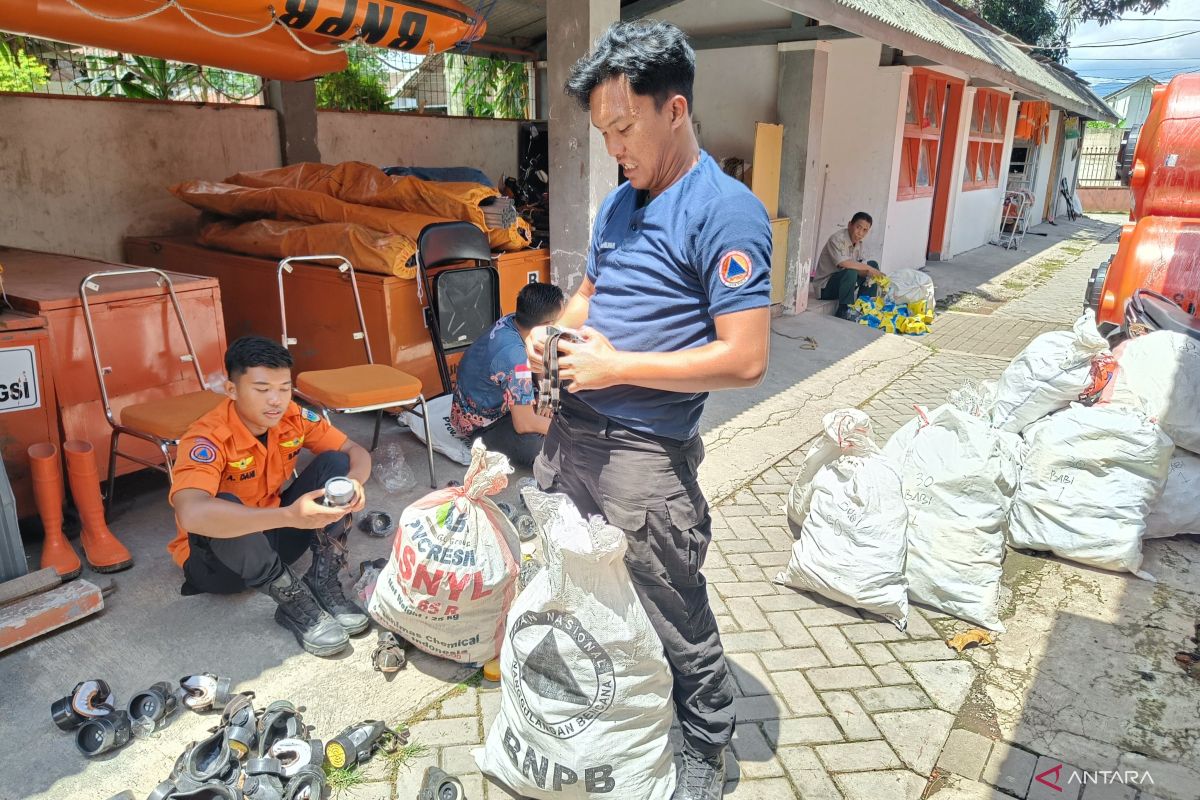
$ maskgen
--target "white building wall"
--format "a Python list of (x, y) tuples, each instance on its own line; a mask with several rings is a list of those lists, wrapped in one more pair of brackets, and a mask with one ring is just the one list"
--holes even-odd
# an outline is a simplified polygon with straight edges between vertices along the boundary
[(824, 169), (820, 182), (823, 188), (817, 246), (821, 249), (831, 234), (846, 226), (854, 213), (861, 210), (873, 215), (874, 225), (865, 243), (865, 251), (871, 258), (883, 255), (891, 203), (895, 196), (900, 144), (896, 133), (898, 121), (903, 113), (903, 88), (906, 84), (908, 67), (879, 67), (880, 43), (868, 39), (836, 40), (831, 43), (821, 153)]
[(125, 236), (183, 233), (193, 230), (199, 213), (167, 192), (170, 185), (193, 179), (218, 180), (240, 171), (279, 167), (280, 153), (277, 114), (271, 109), (246, 106), (197, 106), (189, 104), (0, 94), (0, 184), (6, 195), (2, 238), (4, 245), (120, 262)]
[[(1000, 182), (997, 188), (962, 190), (963, 169), (959, 166), (951, 200), (953, 213), (950, 219), (951, 231), (948, 252), (949, 258), (983, 245), (995, 238), (998, 233), (1005, 189), (1004, 177), (1008, 172), (1018, 103), (1010, 101), (1000, 168)], [(969, 125), (963, 125), (963, 144), (958, 151), (956, 158), (965, 165)], [(973, 106), (976, 89), (969, 86), (964, 93), (964, 111), (969, 115), (969, 111)]]
[(933, 202), (932, 196), (893, 202), (887, 217), (885, 245), (881, 265), (885, 272), (893, 272), (899, 269), (919, 269), (925, 265), (928, 248), (928, 241)]

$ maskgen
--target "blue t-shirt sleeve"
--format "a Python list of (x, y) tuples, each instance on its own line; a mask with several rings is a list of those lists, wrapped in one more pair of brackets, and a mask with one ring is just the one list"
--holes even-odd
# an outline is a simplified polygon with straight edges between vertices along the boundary
[(695, 222), (691, 259), (708, 294), (710, 315), (714, 318), (721, 315), (770, 305), (772, 241), (770, 223), (764, 207), (755, 197), (748, 193), (720, 196), (703, 208)]

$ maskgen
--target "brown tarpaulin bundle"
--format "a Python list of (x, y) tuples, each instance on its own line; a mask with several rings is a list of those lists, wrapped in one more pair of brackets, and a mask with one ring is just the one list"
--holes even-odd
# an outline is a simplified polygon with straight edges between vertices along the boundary
[[(474, 183), (445, 183), (390, 176), (377, 168), (359, 161), (332, 165), (305, 163), (268, 170), (235, 174), (222, 182), (190, 181), (171, 187), (171, 193), (198, 209), (227, 218), (221, 225), (207, 225), (200, 243), (238, 252), (275, 257), (328, 253), (345, 256), (359, 268), (407, 277), (413, 274), (408, 259), (396, 260), (407, 249), (410, 257), (421, 230), (429, 224), (451, 220), (469, 221), (486, 232), (492, 250), (511, 251), (527, 248), (532, 242), (532, 227), (520, 217), (510, 228), (487, 229), (480, 203), (500, 195), (494, 189)], [(369, 269), (362, 260), (375, 241), (384, 249), (367, 259), (373, 266)], [(236, 224), (236, 220), (287, 223), (296, 225)], [(318, 229), (300, 232), (305, 226)]]
[(412, 239), (402, 235), (383, 234), (352, 223), (331, 223), (309, 224), (305, 222), (261, 219), (252, 221), (221, 220), (202, 225), (198, 241), (201, 245), (233, 252), (276, 259), (302, 255), (335, 254), (347, 258), (356, 270), (411, 279), (415, 277), (415, 267), (412, 263), (416, 248)]
[(309, 224), (330, 223), (348, 223), (362, 226), (383, 234), (397, 234), (405, 236), (415, 242), (424, 227), (432, 223), (445, 222), (444, 218), (346, 202), (316, 191), (283, 187), (255, 188), (203, 181), (190, 181), (170, 187), (173, 194), (200, 210), (235, 219), (267, 219), (296, 221)]
[(409, 176), (390, 176), (374, 166), (360, 162), (345, 162), (335, 165), (305, 163), (267, 170), (236, 174), (226, 179), (225, 183), (256, 188), (279, 187), (315, 191), (346, 202), (427, 215), (445, 220), (463, 220), (471, 222), (486, 230), (484, 215), (479, 205), (484, 201), (499, 196), (499, 192), (493, 188), (474, 183), (449, 183), (423, 180)]

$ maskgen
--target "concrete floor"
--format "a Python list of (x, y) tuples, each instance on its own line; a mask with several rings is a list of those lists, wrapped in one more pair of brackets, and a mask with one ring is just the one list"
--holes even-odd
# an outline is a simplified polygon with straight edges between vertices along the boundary
[[(307, 707), (306, 719), (321, 737), (331, 737), (347, 724), (370, 717), (398, 723), (418, 716), (474, 671), (413, 652), (408, 668), (388, 681), (370, 667), (373, 633), (356, 639), (351, 650), (336, 659), (320, 660), (302, 653), (291, 635), (271, 621), (272, 602), (258, 595), (180, 597), (180, 575), (164, 549), (174, 531), (164, 483), (152, 476), (122, 483), (110, 525), (135, 554), (136, 567), (113, 577), (118, 588), (101, 615), (0, 657), (0, 733), (18, 745), (0, 750), (0, 800), (23, 798), (107, 798), (126, 787), (142, 798), (166, 775), (179, 752), (216, 722), (214, 717), (184, 712), (162, 731), (92, 763), (77, 754), (70, 735), (59, 732), (49, 721), (49, 705), (83, 678), (102, 677), (110, 682), (120, 702), (152, 683), (203, 670), (231, 676), (239, 689), (254, 689), (261, 704), (285, 697)], [(864, 405), (931, 356), (922, 339), (891, 336), (827, 317), (808, 314), (774, 320), (771, 370), (760, 388), (713, 394), (701, 423), (708, 456), (701, 473), (701, 483), (713, 504), (735, 495), (818, 433), (822, 415), (833, 408)], [(1043, 582), (1017, 597), (1024, 613), (1049, 625), (1029, 647), (1052, 648), (1061, 667), (1043, 678), (1045, 685), (1082, 685), (1068, 679), (1081, 657), (1090, 671), (1117, 674), (1127, 665), (1096, 661), (1084, 641), (1119, 630), (1136, 637), (1141, 618), (1169, 612), (1172, 632), (1195, 610), (1194, 601), (1165, 595), (1195, 581), (1195, 551), (1163, 545), (1158, 587), (1100, 575), (1095, 587), (1072, 578), (1072, 599), (1038, 610), (1050, 584)], [(1062, 221), (1052, 237), (1026, 237), (1026, 246), (1048, 245), (1029, 253), (985, 247), (945, 264), (929, 265), (941, 297), (977, 292), (984, 298), (1027, 270), (1042, 271), (1030, 262), (1067, 256), (1071, 236), (1100, 240), (1113, 229), (1086, 219), (1069, 228)], [(1045, 724), (1031, 725), (1032, 713), (1004, 712), (1005, 697), (992, 698), (1000, 718), (991, 734), (1038, 751), (1084, 762), (1086, 751), (1067, 746), (1071, 739), (1042, 740), (1040, 731), (1087, 729), (1088, 717), (1065, 727), (1050, 714), (1066, 700), (1060, 693), (1047, 696)], [(388, 496), (374, 479), (368, 485), (368, 506), (396, 514), (426, 492), (424, 448), (409, 434), (388, 428), (383, 443), (399, 442), (420, 484), (412, 490)], [(1028, 648), (1016, 647), (1009, 657), (1009, 679), (997, 672), (1004, 692), (1022, 694), (1049, 666), (1018, 663)], [(350, 564), (387, 554), (389, 542), (352, 533)], [(359, 442), (370, 441), (370, 420), (351, 417), (337, 423)], [(435, 455), (439, 485), (462, 476), (463, 468)], [(1195, 762), (1196, 742), (1183, 737), (1158, 751), (1166, 753), (1188, 744)], [(498, 499), (514, 502), (517, 472)], [(1104, 588), (1104, 606), (1088, 607), (1087, 596)], [(1120, 684), (1112, 683), (1102, 695), (1119, 697)], [(816, 339), (816, 350), (805, 348), (804, 335)], [(1152, 744), (1131, 741), (1127, 752)], [(1134, 709), (1145, 716), (1155, 709)]]
[[(302, 653), (292, 635), (274, 623), (272, 601), (255, 593), (225, 596), (180, 597), (181, 576), (165, 549), (175, 530), (166, 499), (166, 483), (155, 473), (120, 479), (110, 527), (135, 555), (135, 567), (112, 577), (117, 589), (100, 615), (0, 657), (0, 734), (23, 745), (0, 750), (0, 800), (23, 798), (106, 798), (127, 787), (142, 797), (166, 776), (180, 751), (215, 723), (215, 717), (184, 713), (149, 739), (136, 741), (114, 754), (89, 763), (76, 752), (71, 735), (60, 732), (50, 723), (49, 706), (81, 680), (96, 677), (109, 681), (120, 703), (150, 684), (196, 672), (212, 672), (233, 678), (239, 690), (254, 690), (262, 704), (284, 697), (309, 708), (306, 718), (321, 737), (331, 737), (348, 724), (371, 717), (399, 723), (415, 715), (475, 671), (412, 651), (408, 667), (388, 682), (371, 668), (374, 631), (354, 639), (350, 651), (327, 661)], [(775, 321), (770, 374), (759, 388), (713, 394), (701, 424), (709, 453), (701, 479), (712, 501), (729, 495), (818, 431), (822, 414), (834, 407), (861, 403), (917, 361), (923, 353), (915, 343), (830, 318), (804, 315)], [(381, 451), (391, 442), (399, 443), (420, 485), (403, 493), (387, 494), (375, 478), (368, 483), (368, 507), (398, 515), (408, 504), (429, 491), (423, 445), (387, 421)], [(389, 541), (372, 539), (356, 531), (351, 534), (349, 564), (356, 577), (359, 561), (388, 555)], [(365, 416), (340, 418), (336, 423), (360, 443), (370, 441), (371, 421)], [(462, 477), (465, 469), (435, 454), (438, 484)], [(527, 473), (518, 471), (497, 498), (517, 504), (516, 480)], [(795, 337), (814, 336), (816, 350), (803, 349)], [(36, 544), (26, 547), (32, 564), (37, 564)]]

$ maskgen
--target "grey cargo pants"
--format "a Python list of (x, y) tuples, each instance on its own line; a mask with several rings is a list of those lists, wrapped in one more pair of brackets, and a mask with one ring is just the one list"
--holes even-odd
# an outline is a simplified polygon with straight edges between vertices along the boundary
[(542, 452), (534, 462), (533, 472), (542, 490), (566, 493), (583, 515), (602, 514), (609, 523), (625, 531), (628, 544), (625, 561), (644, 608), (662, 641), (674, 678), (673, 692), (676, 711), (686, 743), (703, 754), (713, 755), (729, 744), (734, 728), (733, 687), (701, 569), (711, 536), (710, 510), (697, 481), (697, 470), (703, 458), (703, 446), (698, 436), (686, 442), (648, 436), (616, 424), (564, 391), (563, 406), (552, 423)]

